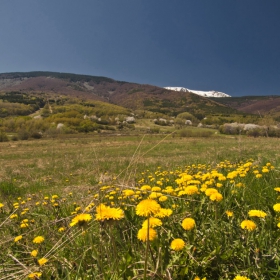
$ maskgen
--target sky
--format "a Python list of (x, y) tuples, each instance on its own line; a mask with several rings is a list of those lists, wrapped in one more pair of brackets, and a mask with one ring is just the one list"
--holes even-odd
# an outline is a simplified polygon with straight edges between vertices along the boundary
[(195, 90), (214, 90), (223, 92), (233, 96), (258, 95), (280, 95), (280, 0), (274, 0), (146, 0), (23, 0), (1, 0), (0, 15), (0, 73), (12, 72), (51, 71), (109, 77), (116, 80), (155, 85), (161, 87), (169, 86), (184, 87)]

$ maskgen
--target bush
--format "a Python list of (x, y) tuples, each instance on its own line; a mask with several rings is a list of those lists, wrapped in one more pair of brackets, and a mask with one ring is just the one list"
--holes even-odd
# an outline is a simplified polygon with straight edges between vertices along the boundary
[(8, 137), (4, 131), (0, 131), (0, 142), (5, 142), (9, 141)]

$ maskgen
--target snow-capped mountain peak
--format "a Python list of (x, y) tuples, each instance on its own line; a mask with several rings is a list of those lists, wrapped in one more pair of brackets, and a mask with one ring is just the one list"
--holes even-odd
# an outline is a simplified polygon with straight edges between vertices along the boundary
[(231, 96), (222, 92), (214, 91), (201, 91), (193, 90), (182, 87), (165, 87), (165, 89), (176, 91), (188, 92), (192, 93), (205, 97), (231, 97)]

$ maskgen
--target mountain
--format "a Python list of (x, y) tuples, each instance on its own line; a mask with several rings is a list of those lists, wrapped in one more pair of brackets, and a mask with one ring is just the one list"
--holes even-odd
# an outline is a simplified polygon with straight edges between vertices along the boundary
[(118, 81), (105, 77), (82, 75), (68, 73), (46, 72), (27, 72), (5, 73), (0, 74), (0, 93), (16, 92), (21, 93), (27, 93), (39, 96), (45, 95), (49, 99), (57, 99), (53, 96), (68, 96), (74, 98), (89, 100), (96, 100), (117, 105), (132, 110), (142, 110), (156, 112), (172, 116), (176, 116), (181, 113), (186, 112), (196, 115), (200, 118), (208, 114), (221, 113), (233, 113), (237, 111), (228, 107), (213, 100), (198, 95), (188, 91), (175, 91), (150, 85), (131, 83), (122, 81)]
[(182, 87), (165, 87), (165, 89), (176, 91), (188, 92), (192, 93), (205, 97), (214, 97), (218, 98), (223, 97), (232, 97), (229, 95), (221, 92), (215, 91), (201, 91), (193, 90)]

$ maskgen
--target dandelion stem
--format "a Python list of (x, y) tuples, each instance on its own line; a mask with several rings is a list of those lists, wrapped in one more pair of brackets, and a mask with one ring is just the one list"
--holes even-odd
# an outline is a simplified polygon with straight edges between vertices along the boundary
[(146, 245), (145, 258), (144, 273), (144, 280), (148, 279), (146, 278), (147, 270), (147, 262), (148, 256), (149, 240), (149, 218), (148, 216), (147, 223), (147, 236)]

